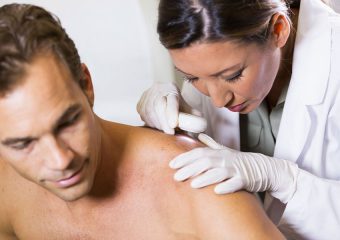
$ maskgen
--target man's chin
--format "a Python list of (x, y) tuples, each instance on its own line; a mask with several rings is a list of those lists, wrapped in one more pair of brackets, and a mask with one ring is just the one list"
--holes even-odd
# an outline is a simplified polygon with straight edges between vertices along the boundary
[(82, 194), (84, 195), (78, 195), (68, 196), (70, 195), (66, 196), (62, 195), (63, 196), (58, 196), (59, 198), (67, 202), (73, 202), (78, 200), (84, 197), (86, 194)]
[(91, 188), (91, 187), (89, 184), (83, 183), (82, 184), (68, 188), (60, 189), (46, 189), (48, 190), (56, 196), (61, 199), (65, 201), (70, 202), (78, 200), (84, 197), (90, 192)]

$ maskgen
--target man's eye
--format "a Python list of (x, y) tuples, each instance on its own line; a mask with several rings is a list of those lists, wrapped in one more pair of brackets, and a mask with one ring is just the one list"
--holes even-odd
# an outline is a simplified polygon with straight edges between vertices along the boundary
[(32, 142), (32, 140), (28, 140), (24, 141), (21, 141), (17, 143), (11, 145), (11, 149), (12, 148), (16, 150), (23, 150), (29, 147), (29, 146)]
[(77, 121), (79, 118), (81, 114), (79, 113), (77, 113), (77, 114), (72, 117), (72, 118), (65, 122), (60, 125), (59, 124), (59, 129), (62, 129), (72, 125), (77, 122)]

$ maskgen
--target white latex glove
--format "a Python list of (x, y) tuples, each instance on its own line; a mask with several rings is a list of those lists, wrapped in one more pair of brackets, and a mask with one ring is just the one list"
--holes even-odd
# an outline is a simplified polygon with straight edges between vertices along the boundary
[(196, 177), (191, 183), (192, 188), (198, 188), (217, 183), (214, 191), (218, 194), (222, 194), (231, 193), (243, 189), (252, 192), (268, 191), (274, 197), (284, 203), (288, 202), (296, 191), (296, 181), (299, 169), (296, 164), (288, 161), (267, 156), (257, 153), (249, 153), (237, 151), (226, 147), (217, 143), (211, 138), (204, 134), (200, 134), (199, 139), (209, 147), (197, 148), (185, 153), (179, 155), (169, 163), (170, 167), (174, 169), (179, 169), (174, 176), (175, 180), (182, 181), (192, 177)]
[(154, 83), (151, 87), (144, 92), (137, 105), (137, 111), (140, 115), (142, 120), (149, 126), (163, 131), (168, 134), (174, 134), (174, 130), (177, 125), (178, 121), (179, 109), (179, 93), (178, 89), (174, 83)]

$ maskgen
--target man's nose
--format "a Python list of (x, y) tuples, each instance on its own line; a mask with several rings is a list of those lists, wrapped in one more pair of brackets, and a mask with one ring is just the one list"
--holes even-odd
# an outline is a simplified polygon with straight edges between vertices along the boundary
[(223, 85), (216, 82), (210, 82), (212, 83), (208, 83), (207, 86), (208, 93), (214, 106), (218, 108), (221, 108), (227, 105), (232, 99), (232, 92), (224, 86)]
[(46, 148), (46, 152), (41, 154), (46, 154), (45, 158), (47, 162), (47, 166), (51, 169), (56, 170), (64, 170), (68, 168), (72, 162), (72, 161), (74, 157), (74, 153), (73, 152), (69, 147), (62, 139), (58, 139), (52, 136), (45, 139)]

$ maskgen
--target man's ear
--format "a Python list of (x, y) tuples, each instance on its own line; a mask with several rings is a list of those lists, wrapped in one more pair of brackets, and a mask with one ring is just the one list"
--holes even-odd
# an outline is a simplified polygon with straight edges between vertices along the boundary
[(286, 16), (279, 13), (277, 13), (273, 15), (271, 21), (271, 33), (273, 41), (276, 47), (280, 48), (284, 47), (289, 37), (291, 29), (291, 25), (289, 20), (288, 20)]
[(89, 71), (87, 67), (83, 62), (81, 66), (82, 68), (82, 76), (83, 76), (81, 80), (80, 85), (88, 100), (91, 106), (92, 108), (94, 104), (94, 92), (93, 88), (92, 79)]

